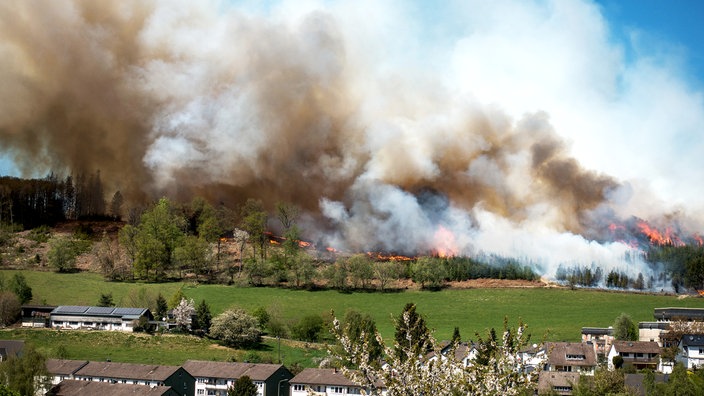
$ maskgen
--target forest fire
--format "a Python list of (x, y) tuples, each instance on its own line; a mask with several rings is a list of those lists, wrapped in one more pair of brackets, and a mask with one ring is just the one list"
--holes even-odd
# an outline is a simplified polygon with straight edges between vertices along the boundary
[(662, 246), (684, 246), (685, 244), (673, 231), (672, 227), (666, 227), (663, 232), (643, 221), (638, 221), (637, 226), (641, 233), (648, 237), (651, 244)]
[(367, 256), (374, 260), (379, 261), (412, 261), (417, 259), (417, 257), (413, 257), (400, 255), (391, 254), (380, 252), (366, 252)]
[(642, 219), (634, 218), (622, 224), (611, 223), (608, 227), (610, 240), (620, 242), (631, 246), (635, 248), (644, 248), (648, 245), (655, 246), (669, 246), (680, 247), (690, 245), (695, 245), (700, 246), (704, 245), (704, 241), (700, 235), (696, 233), (689, 235), (675, 226), (657, 227)]
[(455, 237), (453, 233), (446, 228), (442, 226), (438, 226), (433, 238), (433, 245), (432, 251), (433, 255), (443, 258), (453, 257), (458, 254), (458, 250)]

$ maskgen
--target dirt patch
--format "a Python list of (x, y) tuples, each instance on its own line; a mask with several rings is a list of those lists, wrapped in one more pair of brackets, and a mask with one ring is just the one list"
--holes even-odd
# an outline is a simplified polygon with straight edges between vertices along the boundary
[(492, 279), (473, 279), (474, 280), (448, 282), (448, 287), (451, 289), (460, 289), (483, 288), (535, 288), (548, 287), (549, 283), (539, 280), (534, 281), (522, 280)]

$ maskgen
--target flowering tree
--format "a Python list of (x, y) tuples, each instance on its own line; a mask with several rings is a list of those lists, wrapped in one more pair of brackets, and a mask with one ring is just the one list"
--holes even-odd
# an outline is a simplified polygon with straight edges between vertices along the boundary
[[(384, 346), (385, 363), (380, 366), (372, 363), (370, 344), (364, 336), (354, 340), (347, 336), (349, 332), (334, 318), (332, 331), (341, 345), (344, 356), (337, 356), (351, 362), (356, 366), (356, 370), (342, 369), (348, 378), (364, 388), (363, 395), (381, 395), (382, 384), (387, 390), (387, 396), (414, 395), (518, 395), (533, 387), (538, 372), (528, 373), (520, 357), (519, 351), (527, 345), (529, 337), (525, 333), (525, 327), (521, 322), (515, 330), (510, 329), (505, 320), (502, 341), (500, 345), (493, 339), (482, 341), (478, 347), (481, 351), (492, 351), (486, 354), (486, 364), (473, 363), (466, 366), (460, 361), (454, 358), (455, 345), (449, 353), (443, 356), (435, 339), (431, 336), (428, 340), (430, 348), (434, 353), (420, 353), (411, 346), (401, 345), (397, 341), (393, 347)], [(397, 324), (407, 329), (412, 329), (411, 316), (405, 311)], [(379, 333), (375, 331), (375, 336), (380, 345), (385, 345)], [(410, 332), (407, 337), (412, 338)]]
[(188, 329), (189, 325), (191, 324), (192, 316), (195, 312), (195, 305), (193, 299), (187, 300), (184, 296), (179, 303), (173, 310), (174, 319), (178, 327), (185, 330)]

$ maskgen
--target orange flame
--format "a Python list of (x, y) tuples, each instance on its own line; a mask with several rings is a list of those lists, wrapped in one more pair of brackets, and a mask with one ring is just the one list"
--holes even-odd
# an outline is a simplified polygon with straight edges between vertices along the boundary
[(433, 239), (434, 244), (433, 253), (439, 257), (445, 258), (448, 257), (453, 257), (457, 255), (458, 251), (454, 234), (449, 230), (443, 226), (439, 226), (435, 233)]
[(367, 255), (372, 259), (379, 261), (411, 261), (416, 259), (416, 257), (410, 257), (401, 255), (387, 254), (380, 252), (366, 252)]
[(682, 246), (685, 244), (676, 236), (671, 227), (666, 227), (664, 231), (665, 232), (661, 232), (644, 221), (639, 221), (637, 225), (641, 232), (648, 237), (651, 243), (657, 245), (665, 245)]
[(704, 245), (704, 241), (700, 235), (698, 234), (694, 234), (693, 237), (696, 241), (699, 246), (703, 246)]

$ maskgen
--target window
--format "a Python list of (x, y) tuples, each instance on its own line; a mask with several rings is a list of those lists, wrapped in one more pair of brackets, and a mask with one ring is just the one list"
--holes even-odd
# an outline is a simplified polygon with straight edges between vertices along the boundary
[(567, 354), (566, 357), (567, 360), (585, 360), (585, 355)]
[(643, 357), (643, 353), (636, 353), (636, 357)]
[(554, 391), (559, 392), (570, 392), (572, 391), (572, 387), (568, 386), (554, 386), (553, 389)]
[(330, 391), (331, 393), (342, 394), (343, 390), (343, 388), (342, 387), (338, 387), (332, 386), (334, 387), (330, 387)]
[(205, 390), (203, 389), (198, 389), (197, 392), (198, 395), (203, 395), (205, 394)]
[(259, 381), (255, 381), (254, 383), (257, 387), (262, 388), (264, 384), (262, 383), (264, 382)]
[(199, 377), (198, 379), (197, 377), (197, 382), (200, 383), (206, 383), (207, 381), (207, 379), (205, 378)]
[(357, 395), (361, 394), (361, 390), (360, 388), (352, 387), (348, 387), (347, 390), (347, 394), (352, 394)]
[(305, 391), (305, 386), (301, 384), (294, 384), (293, 386), (293, 390), (296, 391)]

